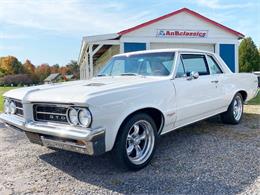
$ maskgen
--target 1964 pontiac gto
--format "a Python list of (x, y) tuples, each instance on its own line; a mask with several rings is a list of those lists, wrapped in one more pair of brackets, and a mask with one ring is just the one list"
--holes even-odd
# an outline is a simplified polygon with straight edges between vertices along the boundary
[(31, 142), (53, 148), (57, 148), (92, 155), (98, 155), (111, 151), (120, 167), (136, 170), (140, 169), (147, 165), (152, 158), (156, 147), (157, 140), (159, 136), (191, 123), (216, 115), (220, 113), (223, 123), (238, 124), (241, 120), (243, 112), (243, 103), (254, 97), (257, 92), (257, 77), (252, 74), (240, 73), (242, 74), (232, 73), (224, 62), (218, 55), (204, 51), (184, 49), (168, 49), (164, 50), (156, 50), (128, 53), (114, 56), (96, 78), (89, 80), (84, 80), (16, 89), (5, 93), (4, 112), (0, 115), (0, 119), (10, 128), (24, 131)]

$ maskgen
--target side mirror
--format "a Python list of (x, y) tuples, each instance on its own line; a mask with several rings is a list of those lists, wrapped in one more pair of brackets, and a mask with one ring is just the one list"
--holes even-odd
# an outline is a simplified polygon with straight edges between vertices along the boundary
[(198, 79), (199, 77), (199, 73), (194, 71), (190, 72), (190, 74), (188, 78), (187, 76), (187, 80)]

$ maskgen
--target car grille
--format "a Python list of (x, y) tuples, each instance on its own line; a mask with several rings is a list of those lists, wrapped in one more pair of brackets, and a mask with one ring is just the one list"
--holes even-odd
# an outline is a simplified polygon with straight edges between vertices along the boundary
[(16, 110), (15, 115), (17, 115), (23, 117), (24, 114), (23, 109), (23, 105), (21, 101), (12, 99), (12, 100), (15, 104), (16, 106)]
[(67, 110), (69, 106), (65, 105), (44, 104), (43, 104), (36, 104), (33, 106), (34, 114), (34, 120), (39, 121), (49, 122), (68, 123), (67, 116), (66, 117)]

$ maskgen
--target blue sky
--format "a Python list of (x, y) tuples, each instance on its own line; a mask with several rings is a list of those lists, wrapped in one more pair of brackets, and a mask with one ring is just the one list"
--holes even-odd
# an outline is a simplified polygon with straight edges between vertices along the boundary
[(31, 60), (33, 64), (38, 65), (42, 63), (57, 64), (64, 65), (72, 59), (77, 61), (82, 37), (88, 35), (112, 33), (125, 29), (184, 7), (186, 7), (242, 33), (247, 36), (251, 36), (258, 47), (260, 46), (260, 0), (166, 0), (162, 1), (154, 0), (100, 0), (96, 1), (92, 0), (11, 0), (0, 0), (0, 56), (13, 55), (23, 62), (27, 59)]

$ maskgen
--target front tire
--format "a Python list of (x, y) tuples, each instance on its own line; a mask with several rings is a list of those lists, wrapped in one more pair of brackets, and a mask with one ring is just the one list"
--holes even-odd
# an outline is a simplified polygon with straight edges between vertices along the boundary
[(151, 160), (154, 154), (156, 145), (157, 138), (158, 136), (155, 123), (153, 119), (148, 115), (144, 113), (139, 113), (130, 117), (122, 126), (119, 131), (119, 133), (112, 153), (117, 164), (123, 169), (133, 170), (137, 171), (145, 167)]
[(239, 93), (237, 93), (234, 97), (230, 105), (229, 106), (227, 111), (221, 114), (221, 118), (223, 122), (223, 123), (230, 124), (239, 124), (242, 118), (243, 112), (243, 98), (241, 94)]

